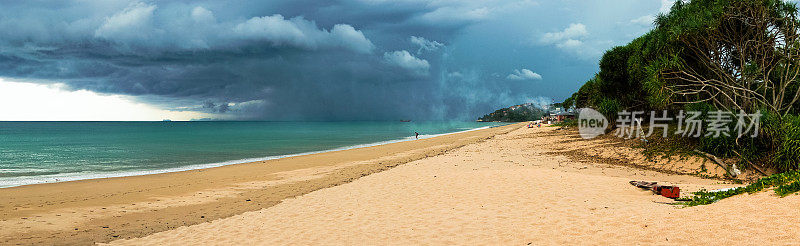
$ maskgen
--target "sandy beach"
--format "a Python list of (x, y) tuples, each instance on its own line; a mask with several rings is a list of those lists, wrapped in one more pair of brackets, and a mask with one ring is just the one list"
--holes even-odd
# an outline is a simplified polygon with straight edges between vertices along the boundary
[(372, 173), (379, 172), (401, 164), (435, 155), (509, 131), (520, 126), (508, 126), (451, 134), (438, 137), (348, 150), (323, 153), (213, 168), (160, 174), (33, 185), (0, 189), (0, 240), (0, 244), (90, 244), (98, 242), (108, 242), (116, 239), (140, 237), (154, 233), (228, 217), (273, 206), (288, 198), (349, 182)]
[(609, 244), (793, 244), (800, 235), (795, 225), (800, 224), (799, 196), (778, 198), (771, 192), (737, 196), (711, 205), (686, 208), (668, 204), (671, 200), (631, 186), (629, 180), (644, 180), (679, 185), (684, 194), (701, 189), (718, 189), (739, 186), (719, 179), (700, 178), (697, 173), (703, 170), (703, 177), (719, 176), (723, 172), (699, 159), (646, 159), (637, 150), (618, 145), (609, 139), (582, 140), (573, 133), (552, 127), (528, 128), (516, 124), (507, 126), (402, 143), (186, 172), (27, 186), (0, 190), (2, 219), (0, 239), (3, 244), (78, 244), (109, 243), (113, 245), (217, 245), (250, 244), (262, 245), (315, 244), (338, 245), (367, 244)]

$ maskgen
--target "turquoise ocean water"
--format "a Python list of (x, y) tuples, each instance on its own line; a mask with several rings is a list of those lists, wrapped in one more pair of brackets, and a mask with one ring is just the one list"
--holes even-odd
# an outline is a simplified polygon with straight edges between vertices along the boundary
[(456, 132), (501, 125), (501, 123), (456, 122), (211, 122), (0, 122), (0, 187), (95, 178), (128, 176), (195, 169), (334, 150), (362, 147), (414, 139), (414, 132), (420, 132), (422, 138)]

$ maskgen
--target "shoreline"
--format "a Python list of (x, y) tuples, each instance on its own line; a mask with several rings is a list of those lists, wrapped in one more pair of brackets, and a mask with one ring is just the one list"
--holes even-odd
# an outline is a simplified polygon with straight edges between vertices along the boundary
[[(376, 146), (181, 172), (14, 187), (0, 190), (0, 228), (0, 244), (39, 245), (43, 244), (184, 245), (210, 244), (215, 245), (376, 244), (397, 245), (420, 244), (578, 244), (587, 242), (665, 244), (751, 244), (755, 242), (786, 243), (800, 237), (800, 230), (787, 228), (800, 222), (800, 216), (795, 208), (800, 196), (780, 198), (769, 192), (740, 195), (709, 205), (684, 208), (672, 204), (672, 200), (632, 186), (630, 180), (656, 181), (660, 184), (679, 186), (683, 194), (701, 190), (726, 189), (742, 185), (702, 177), (696, 173), (719, 174), (725, 171), (712, 168), (705, 170), (703, 159), (696, 157), (648, 159), (640, 151), (611, 138), (582, 139), (574, 132), (549, 127), (529, 128), (519, 123), (486, 129)], [(731, 226), (742, 228), (719, 236), (718, 229)]]
[[(63, 174), (59, 174), (52, 176), (39, 176), (23, 179), (21, 183), (15, 182), (13, 185), (11, 181), (0, 180), (0, 190), (9, 188), (41, 184), (50, 184), (86, 180), (114, 178), (140, 176), (167, 173), (206, 169), (233, 165), (267, 161), (293, 157), (347, 150), (377, 146), (395, 143), (417, 140), (412, 136), (403, 138), (376, 142), (346, 146), (331, 149), (290, 154), (240, 159), (211, 163), (195, 164), (177, 167), (153, 170), (123, 171), (103, 173), (96, 173), (81, 175), (74, 175), (58, 176)], [(425, 135), (420, 135), (419, 140), (442, 136), (486, 129), (505, 126), (504, 124), (497, 126), (487, 126), (471, 129), (446, 133)], [(515, 124), (511, 122), (509, 125)]]
[(520, 128), (524, 124), (511, 124), (491, 128), (465, 131), (412, 141), (403, 141), (374, 146), (335, 151), (186, 171), (122, 177), (78, 180), (65, 182), (33, 184), (0, 189), (0, 227), (9, 228), (0, 233), (0, 241), (4, 244), (86, 244), (111, 241), (116, 239), (140, 237), (182, 226), (192, 225), (271, 207), (286, 199), (342, 184), (416, 160), (434, 156)]
[(559, 131), (554, 128), (521, 128), (438, 155), (420, 159), (337, 186), (319, 190), (284, 201), (274, 206), (196, 225), (184, 226), (144, 237), (111, 241), (111, 245), (316, 245), (414, 245), (419, 244), (442, 245), (536, 245), (615, 244), (680, 245), (710, 244), (741, 245), (765, 244), (775, 245), (796, 243), (800, 233), (796, 226), (800, 221), (800, 215), (796, 209), (800, 196), (780, 198), (769, 192), (739, 195), (706, 206), (684, 207), (673, 205), (673, 200), (630, 185), (631, 180), (656, 181), (660, 184), (680, 186), (682, 193), (735, 187), (740, 185), (703, 178), (693, 174), (703, 163), (690, 157), (684, 160), (661, 159), (650, 164), (676, 171), (668, 173), (617, 163), (598, 162), (565, 153), (576, 151), (638, 163), (642, 151), (619, 145), (614, 139), (582, 139), (573, 131)]

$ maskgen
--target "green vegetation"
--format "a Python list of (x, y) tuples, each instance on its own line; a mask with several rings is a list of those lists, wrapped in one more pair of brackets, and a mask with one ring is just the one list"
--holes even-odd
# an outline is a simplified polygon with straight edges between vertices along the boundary
[(776, 187), (775, 192), (782, 197), (792, 194), (800, 190), (800, 171), (791, 171), (783, 173), (777, 174), (767, 177), (762, 178), (755, 182), (747, 186), (729, 189), (724, 191), (718, 191), (716, 192), (703, 190), (696, 192), (694, 192), (692, 197), (676, 199), (680, 205), (693, 206), (710, 204), (725, 198), (746, 193), (754, 193), (769, 188)]
[(480, 121), (484, 121), (489, 122), (493, 121), (508, 122), (518, 122), (540, 120), (546, 113), (544, 110), (532, 104), (523, 104), (505, 108), (499, 109), (489, 114), (483, 116), (478, 119)]
[[(772, 162), (776, 164), (779, 170), (796, 170), (800, 168), (800, 116), (789, 115), (782, 121), (773, 123), (769, 129), (771, 134), (776, 137), (775, 143), (777, 145), (777, 150), (772, 160)], [(775, 124), (780, 124), (776, 128)]]
[(578, 125), (578, 121), (574, 119), (567, 119), (553, 124), (550, 126), (559, 127), (577, 127)]
[(617, 118), (617, 113), (620, 112), (621, 106), (621, 105), (616, 99), (610, 98), (601, 98), (597, 106), (597, 110), (602, 114), (608, 119), (612, 120)]
[[(669, 14), (658, 16), (651, 31), (625, 45), (612, 48), (603, 55), (599, 63), (600, 71), (562, 104), (595, 108), (614, 122), (618, 111), (639, 111), (666, 110), (674, 117), (680, 110), (706, 112), (719, 110), (737, 113), (762, 114), (757, 138), (741, 136), (735, 133), (728, 137), (702, 137), (679, 141), (690, 141), (701, 150), (722, 157), (733, 157), (742, 160), (739, 166), (748, 167), (747, 163), (753, 163), (782, 172), (800, 170), (800, 75), (800, 24), (796, 5), (779, 0), (693, 0), (675, 2)], [(796, 186), (786, 186), (788, 192)], [(713, 194), (717, 197), (725, 194)]]
[(775, 190), (776, 194), (782, 197), (784, 197), (797, 192), (800, 191), (800, 182), (794, 182), (794, 183), (782, 185), (778, 186)]

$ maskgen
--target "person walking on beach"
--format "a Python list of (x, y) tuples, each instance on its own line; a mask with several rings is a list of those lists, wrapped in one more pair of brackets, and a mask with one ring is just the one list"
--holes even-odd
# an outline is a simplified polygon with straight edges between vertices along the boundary
[(419, 135), (421, 135), (417, 132), (415, 132), (415, 135), (416, 139), (419, 139)]

